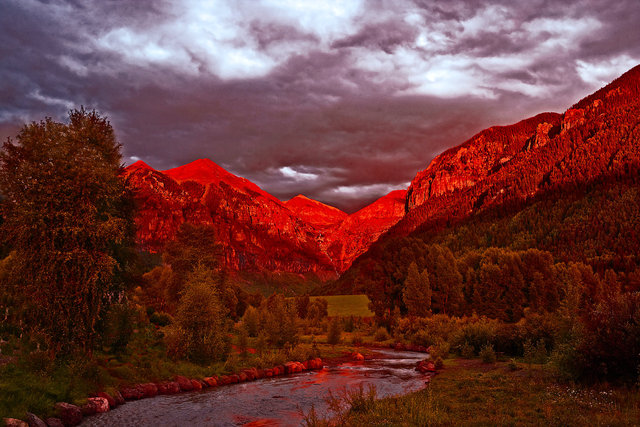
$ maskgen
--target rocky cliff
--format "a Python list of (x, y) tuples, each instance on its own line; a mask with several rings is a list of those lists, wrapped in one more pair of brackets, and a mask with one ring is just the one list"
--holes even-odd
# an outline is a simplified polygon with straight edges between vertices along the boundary
[(605, 87), (574, 105), (563, 114), (543, 113), (510, 126), (494, 127), (481, 132), (464, 143), (437, 156), (424, 171), (418, 173), (410, 185), (407, 198), (406, 215), (393, 230), (393, 234), (407, 234), (419, 227), (426, 228), (433, 224), (467, 216), (483, 208), (525, 200), (550, 189), (583, 184), (603, 176), (629, 173), (638, 169), (640, 160), (640, 65)]

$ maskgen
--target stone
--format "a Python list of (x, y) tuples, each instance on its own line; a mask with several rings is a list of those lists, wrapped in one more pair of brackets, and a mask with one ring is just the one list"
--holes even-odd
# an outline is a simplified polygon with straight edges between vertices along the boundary
[(40, 418), (34, 414), (27, 411), (26, 416), (26, 420), (29, 427), (47, 427), (47, 424)]
[(239, 382), (246, 382), (248, 379), (248, 377), (246, 373), (244, 372), (242, 372), (238, 374)]
[(202, 385), (198, 380), (194, 379), (191, 380), (192, 388), (194, 391), (198, 391), (202, 390)]
[(94, 415), (97, 413), (97, 409), (94, 403), (88, 400), (85, 404), (80, 407), (82, 414), (84, 417)]
[(183, 376), (175, 376), (175, 379), (179, 386), (182, 391), (192, 391), (193, 389), (193, 383), (187, 378)]
[(145, 397), (153, 397), (157, 395), (158, 393), (157, 386), (153, 383), (147, 383), (139, 385), (139, 388)]
[(97, 397), (101, 397), (106, 399), (109, 405), (109, 407), (113, 409), (114, 408), (118, 405), (117, 404), (116, 400), (112, 396), (105, 392), (99, 392), (98, 394), (97, 392)]
[(351, 357), (356, 361), (363, 361), (365, 360), (364, 356), (360, 353), (356, 353)]
[(216, 387), (218, 384), (217, 379), (214, 377), (207, 377), (203, 379), (208, 385), (210, 387)]
[(22, 420), (13, 418), (5, 418), (3, 419), (5, 426), (10, 427), (29, 427), (28, 423)]
[(83, 417), (81, 409), (78, 406), (63, 402), (59, 402), (55, 404), (55, 410), (58, 418), (62, 421), (65, 426), (74, 426), (79, 425), (82, 421)]
[(124, 400), (136, 400), (140, 399), (145, 396), (144, 395), (143, 391), (138, 387), (124, 387), (119, 390)]
[(45, 421), (48, 426), (51, 427), (65, 427), (62, 421), (58, 418), (47, 418)]
[(95, 409), (95, 413), (103, 413), (108, 412), (110, 408), (110, 404), (106, 398), (98, 397), (90, 397), (92, 398), (88, 398), (88, 403), (92, 403)]

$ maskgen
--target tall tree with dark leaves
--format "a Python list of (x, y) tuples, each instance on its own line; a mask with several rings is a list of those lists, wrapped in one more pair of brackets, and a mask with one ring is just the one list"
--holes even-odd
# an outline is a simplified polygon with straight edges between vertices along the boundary
[(120, 149), (109, 121), (94, 111), (89, 112), (83, 109), (70, 111), (68, 125), (50, 119), (25, 125), (14, 140), (7, 140), (0, 155), (0, 193), (4, 195), (2, 235), (13, 251), (11, 277), (2, 287), (24, 304), (23, 321), (49, 338), (51, 352), (57, 354), (79, 349), (90, 353), (100, 317), (123, 289), (123, 272), (125, 265), (123, 246), (129, 242), (133, 231), (131, 205), (119, 176), (121, 165)]

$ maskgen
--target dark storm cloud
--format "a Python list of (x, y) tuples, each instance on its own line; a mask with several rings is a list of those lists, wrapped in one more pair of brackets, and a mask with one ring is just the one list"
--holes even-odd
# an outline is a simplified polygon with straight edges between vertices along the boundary
[(395, 188), (402, 188), (442, 150), (458, 144), (489, 125), (512, 123), (544, 110), (561, 111), (640, 61), (640, 5), (636, 0), (604, 1), (428, 1), (313, 2), (233, 1), (88, 1), (48, 2), (8, 0), (0, 3), (0, 137), (14, 135), (22, 123), (50, 116), (63, 121), (69, 109), (83, 105), (108, 115), (123, 146), (127, 163), (140, 159), (161, 170), (207, 156), (231, 171), (252, 180), (283, 200), (301, 193), (352, 211)]

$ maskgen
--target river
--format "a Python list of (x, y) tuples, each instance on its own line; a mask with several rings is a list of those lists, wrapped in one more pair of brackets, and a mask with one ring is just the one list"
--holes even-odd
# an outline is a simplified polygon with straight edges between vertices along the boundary
[(366, 390), (369, 385), (375, 385), (378, 398), (418, 391), (425, 386), (426, 376), (414, 370), (416, 363), (426, 357), (425, 353), (405, 352), (390, 350), (375, 350), (365, 362), (347, 362), (334, 365), (325, 365), (324, 369), (230, 385), (200, 391), (161, 396), (129, 402), (109, 412), (85, 418), (81, 426), (240, 426), (244, 425), (263, 426), (299, 426), (302, 421), (302, 413), (308, 413), (313, 405), (320, 416), (330, 415), (325, 399), (330, 389), (334, 394), (363, 384)]

